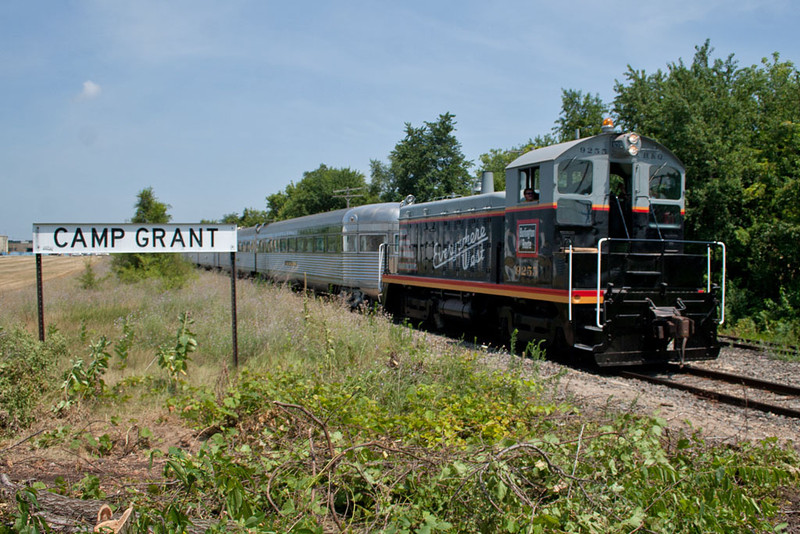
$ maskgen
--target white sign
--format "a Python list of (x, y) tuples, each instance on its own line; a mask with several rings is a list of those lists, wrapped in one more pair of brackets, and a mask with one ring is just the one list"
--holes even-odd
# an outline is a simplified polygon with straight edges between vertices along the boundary
[(33, 224), (33, 252), (39, 254), (92, 254), (115, 253), (175, 253), (198, 252), (235, 252), (237, 247), (237, 226), (232, 224), (48, 224)]

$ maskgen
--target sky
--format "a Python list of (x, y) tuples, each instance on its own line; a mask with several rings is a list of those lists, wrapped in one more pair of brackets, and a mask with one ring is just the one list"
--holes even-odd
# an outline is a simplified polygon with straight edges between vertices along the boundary
[(562, 89), (576, 89), (612, 102), (615, 81), (624, 82), (628, 66), (651, 74), (681, 60), (690, 64), (696, 48), (709, 39), (715, 59), (733, 56), (743, 68), (775, 54), (800, 66), (800, 4), (794, 0), (529, 1), (515, 0), (295, 1), (251, 0), (2, 0), (0, 12), (0, 234), (18, 240), (31, 240), (33, 223), (126, 223), (134, 214), (137, 193), (151, 186), (159, 200), (169, 204), (173, 222), (190, 223), (217, 219), (245, 208), (266, 209), (265, 198), (321, 166), (359, 170), (369, 179), (369, 160), (385, 160), (404, 135), (406, 122), (417, 128), (447, 112), (455, 115), (456, 135), (467, 158), (479, 164), (479, 156), (494, 148), (511, 148), (552, 130), (560, 112)]

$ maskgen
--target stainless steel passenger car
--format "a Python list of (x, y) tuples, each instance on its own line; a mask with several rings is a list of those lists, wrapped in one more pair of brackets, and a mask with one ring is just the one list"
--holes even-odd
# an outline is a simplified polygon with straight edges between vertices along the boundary
[[(380, 250), (383, 245), (397, 242), (399, 203), (382, 203), (351, 208), (241, 229), (237, 232), (239, 245), (236, 260), (237, 272), (244, 275), (262, 275), (277, 281), (335, 293), (343, 292), (349, 295), (354, 305), (366, 298), (377, 299), (380, 291)], [(226, 255), (210, 254), (196, 254), (190, 256), (191, 261), (207, 267), (230, 269), (230, 261)]]

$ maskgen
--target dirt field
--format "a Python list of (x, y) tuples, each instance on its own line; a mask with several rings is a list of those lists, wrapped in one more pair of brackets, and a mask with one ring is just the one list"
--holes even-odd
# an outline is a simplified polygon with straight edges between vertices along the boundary
[[(34, 256), (0, 256), (0, 292), (16, 290), (36, 283), (36, 265)], [(44, 255), (42, 259), (42, 273), (44, 281), (55, 279), (82, 271), (87, 261), (98, 261), (95, 257), (58, 256)]]

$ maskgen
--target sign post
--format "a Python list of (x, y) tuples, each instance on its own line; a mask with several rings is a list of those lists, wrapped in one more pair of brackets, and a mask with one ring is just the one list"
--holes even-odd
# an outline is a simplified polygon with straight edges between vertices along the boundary
[(234, 368), (238, 368), (238, 342), (237, 325), (236, 294), (236, 280), (237, 276), (236, 269), (236, 252), (230, 252), (231, 276), (231, 290), (232, 312), (232, 334), (233, 358)]
[(235, 253), (237, 248), (237, 226), (233, 224), (136, 224), (132, 223), (118, 224), (45, 224), (33, 223), (33, 251), (36, 255), (37, 287), (40, 341), (44, 341), (44, 323), (41, 256), (45, 254), (73, 254), (90, 255), (122, 253), (230, 253), (232, 279), (231, 299), (233, 335), (232, 339), (234, 366), (238, 366), (238, 342), (237, 338)]
[(39, 340), (44, 343), (45, 337), (43, 307), (43, 295), (42, 272), (42, 259), (41, 254), (35, 254), (36, 264), (37, 288), (37, 298), (39, 330)]

